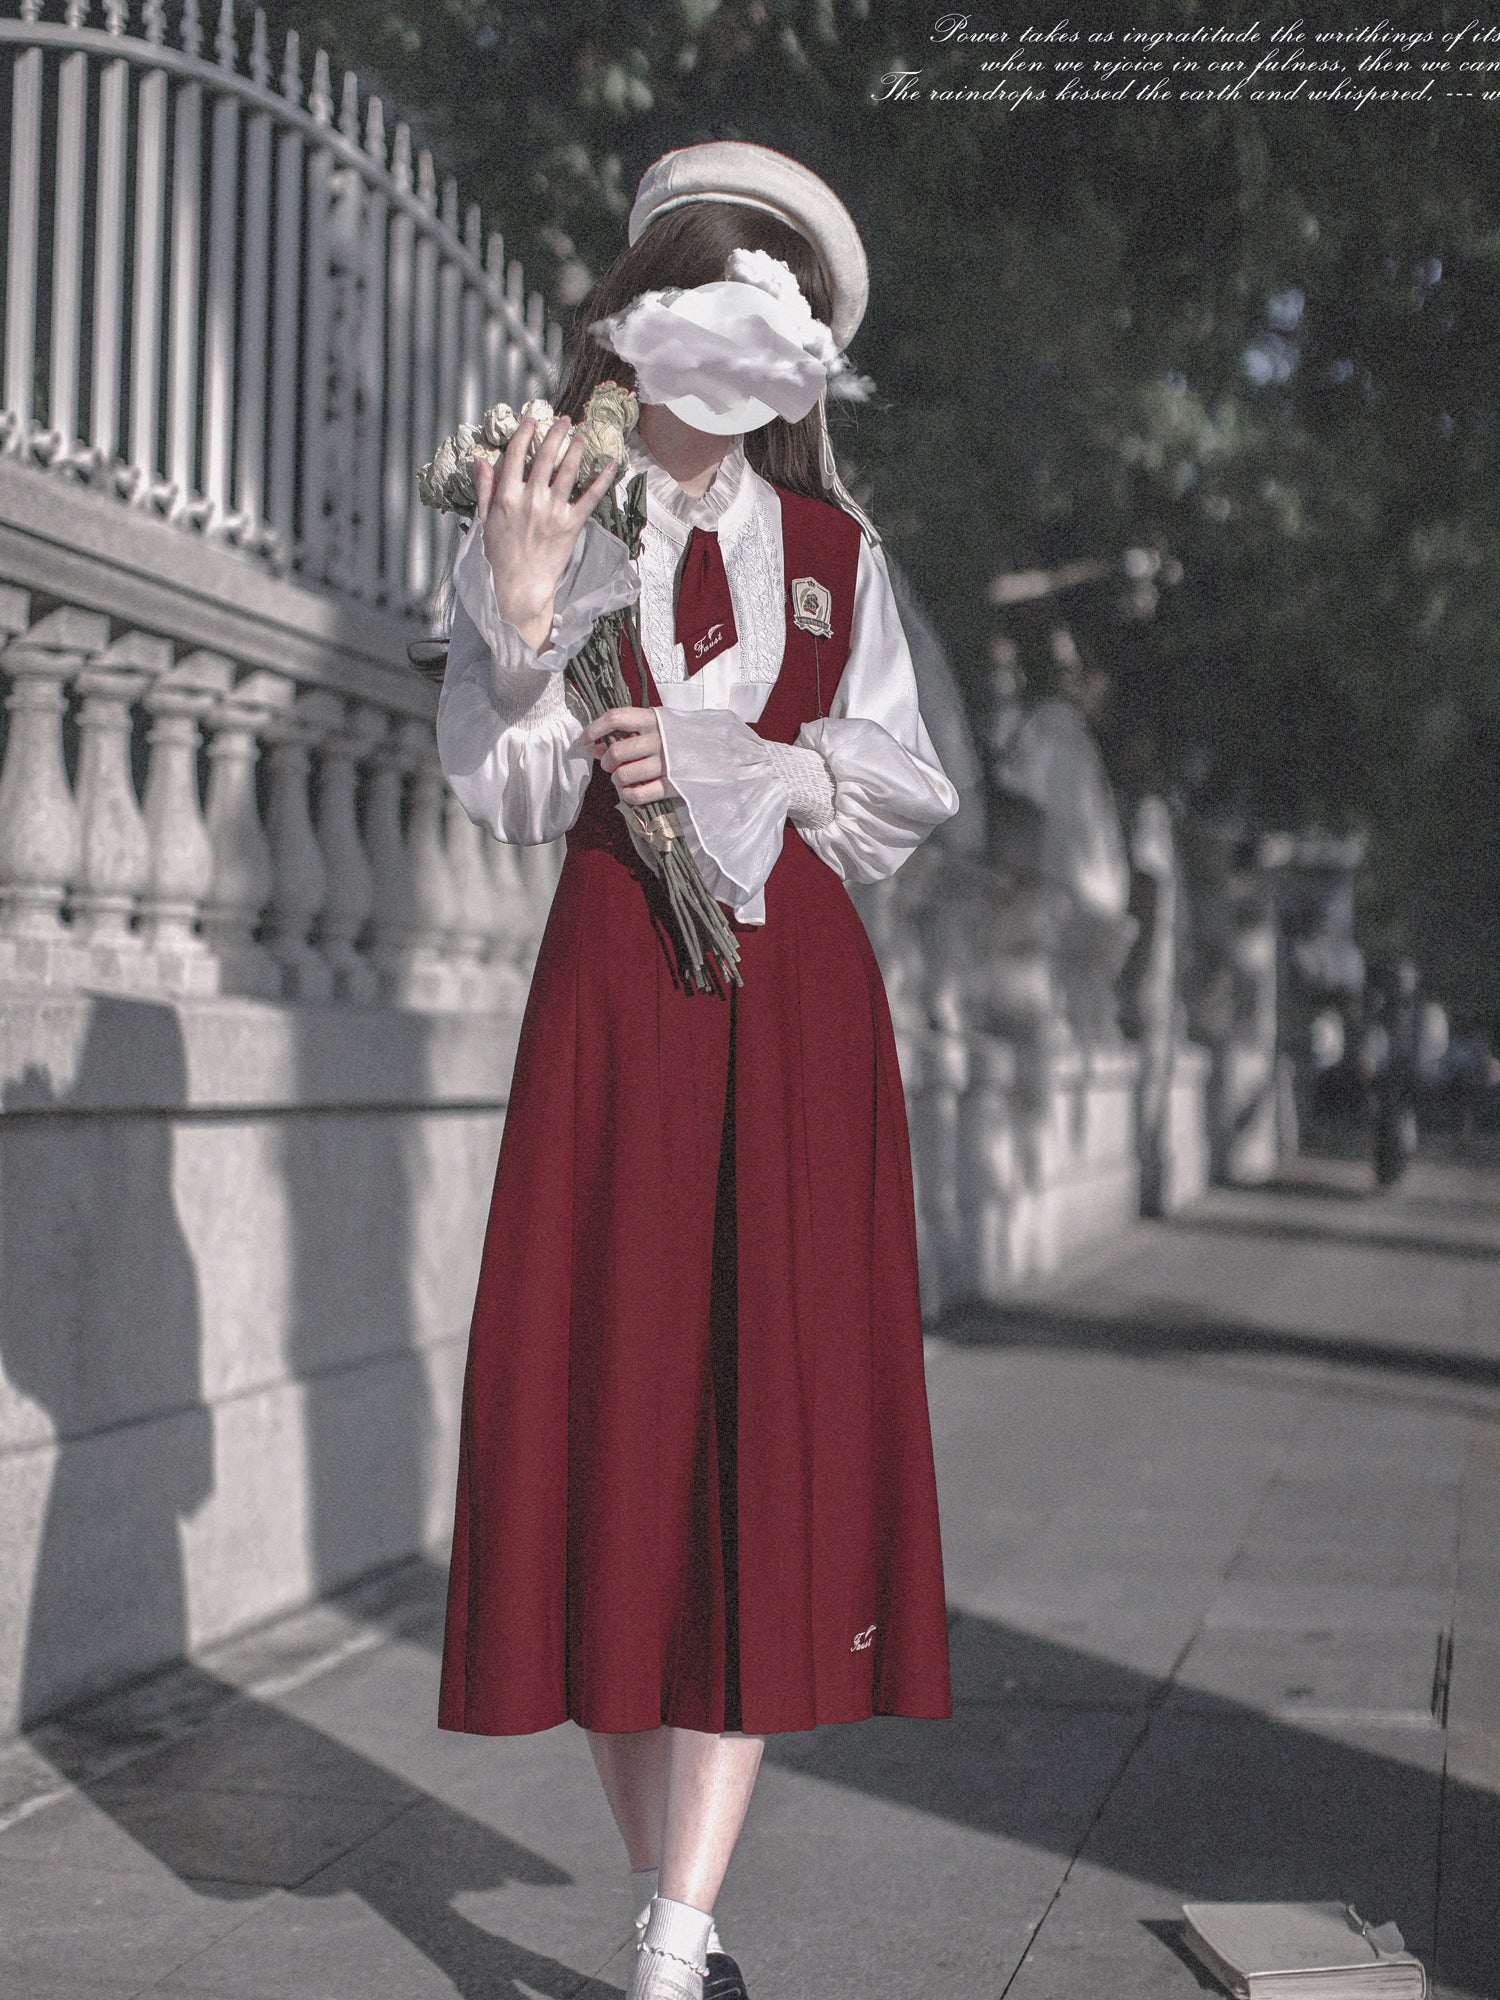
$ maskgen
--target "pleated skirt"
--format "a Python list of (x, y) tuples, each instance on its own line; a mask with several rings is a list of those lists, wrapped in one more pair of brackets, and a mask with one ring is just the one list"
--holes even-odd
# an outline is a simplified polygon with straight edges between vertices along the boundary
[(882, 1713), (937, 1717), (951, 1714), (940, 1535), (923, 1361), (910, 1155), (896, 1048), (879, 968), (845, 886), (790, 825), (766, 891), (766, 924), (737, 927), (744, 986), (703, 995), (683, 980), (659, 884), (631, 848), (606, 774), (596, 770), (557, 885), (523, 1019), (471, 1324), (439, 1710), (441, 1727), (489, 1734), (530, 1733), (570, 1719), (592, 1729), (782, 1732)]

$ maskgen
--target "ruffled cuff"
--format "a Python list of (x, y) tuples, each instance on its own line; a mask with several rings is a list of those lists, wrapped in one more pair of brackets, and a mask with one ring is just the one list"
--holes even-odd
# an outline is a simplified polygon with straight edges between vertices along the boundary
[(889, 877), (934, 827), (952, 817), (960, 805), (957, 791), (940, 767), (909, 750), (878, 722), (860, 717), (824, 718), (805, 723), (799, 731), (798, 743), (821, 753), (831, 770), (834, 787), (834, 815), (824, 827), (800, 829), (810, 845), (845, 879), (871, 883)]
[(678, 815), (684, 837), (710, 895), (739, 911), (757, 898), (781, 853), (791, 791), (771, 753), (772, 746), (734, 712), (726, 709), (680, 710), (664, 707), (657, 710), (667, 784), (679, 796)]
[(493, 576), (484, 553), (482, 535), (472, 525), (464, 537), (454, 568), (455, 592), (490, 654), (489, 692), (497, 713), (506, 726), (528, 732), (545, 729), (566, 707), (562, 670), (584, 645), (595, 622), (606, 613), (636, 601), (640, 587), (638, 574), (623, 544), (592, 515), (587, 520), (554, 595), (554, 624), (547, 644), (540, 652), (528, 645), (514, 625), (501, 616), (494, 595)]
[(816, 829), (829, 825), (835, 817), (835, 787), (832, 773), (824, 757), (815, 749), (768, 739), (766, 746), (772, 761), (788, 790), (789, 802), (787, 816), (796, 826)]

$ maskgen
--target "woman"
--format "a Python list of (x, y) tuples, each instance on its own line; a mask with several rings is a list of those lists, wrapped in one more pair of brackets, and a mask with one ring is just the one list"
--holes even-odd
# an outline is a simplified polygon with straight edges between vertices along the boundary
[[(843, 881), (886, 877), (959, 804), (919, 716), (913, 672), (877, 536), (837, 481), (819, 392), (848, 383), (843, 351), (866, 303), (865, 255), (849, 214), (818, 176), (769, 148), (721, 141), (668, 154), (643, 177), (625, 250), (581, 313), (565, 361), (561, 411), (575, 420), (600, 379), (632, 380), (642, 403), (627, 467), (608, 467), (573, 500), (582, 444), (560, 419), (523, 472), (534, 426), (523, 424), (494, 473), (478, 465), (479, 511), (455, 566), (456, 613), (437, 727), (445, 772), (469, 814), (507, 841), (569, 843), (522, 1024), (471, 1333), (440, 1711), (444, 1728), (526, 1733), (572, 1718), (584, 1727), (643, 1902), (629, 2000), (696, 2000), (745, 1992), (711, 1919), (768, 1733), (881, 1714), (950, 1715), (941, 1558), (922, 1358), (910, 1163), (894, 1041), (880, 973)], [(681, 975), (666, 901), (630, 807), (670, 798), (707, 886), (732, 914), (743, 984), (700, 993)], [(635, 702), (581, 728), (564, 701), (562, 671), (598, 616), (639, 592), (644, 659), (621, 662)], [(611, 482), (645, 471), (648, 501), (639, 566), (589, 517)]]

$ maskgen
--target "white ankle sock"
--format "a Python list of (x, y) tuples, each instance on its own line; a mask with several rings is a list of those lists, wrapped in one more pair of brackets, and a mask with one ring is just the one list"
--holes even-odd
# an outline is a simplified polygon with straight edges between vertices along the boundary
[(684, 1962), (701, 1974), (704, 1970), (708, 1936), (713, 1927), (711, 1914), (686, 1904), (662, 1897), (658, 1893), (648, 1907), (648, 1917), (642, 1940), (642, 1949), (661, 1953)]
[[(649, 1914), (649, 1904), (658, 1894), (659, 1868), (631, 1870), (632, 1907), (636, 1910), (635, 1925), (638, 1936), (643, 1933)], [(723, 1947), (714, 1922), (710, 1917), (710, 1926), (705, 1950), (712, 1953), (722, 1953)]]

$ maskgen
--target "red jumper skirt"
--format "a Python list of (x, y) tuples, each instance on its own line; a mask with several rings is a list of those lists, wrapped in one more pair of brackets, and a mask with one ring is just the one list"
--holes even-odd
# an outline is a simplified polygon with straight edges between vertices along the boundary
[[(912, 1181), (903, 1095), (886, 995), (866, 932), (841, 880), (789, 823), (765, 893), (766, 923), (736, 927), (744, 986), (705, 995), (684, 983), (659, 882), (630, 844), (611, 777), (596, 765), (568, 845), (523, 1018), (471, 1324), (439, 1709), (441, 1727), (484, 1734), (530, 1733), (570, 1719), (595, 1730), (789, 1731), (877, 1714), (951, 1715), (941, 1551), (919, 1311)], [(785, 656), (757, 731), (784, 743), (829, 706), (848, 653), (860, 529), (841, 508), (780, 489), (786, 579), (813, 576), (832, 592), (833, 638), (816, 640), (787, 617)], [(641, 680), (627, 641), (624, 675), (637, 701)], [(645, 699), (660, 701), (647, 665)]]

